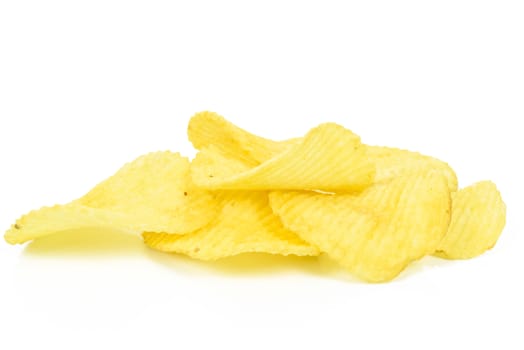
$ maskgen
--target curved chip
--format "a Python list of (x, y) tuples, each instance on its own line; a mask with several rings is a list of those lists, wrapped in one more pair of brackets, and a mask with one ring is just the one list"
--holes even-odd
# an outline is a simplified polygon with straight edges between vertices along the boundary
[(306, 241), (316, 246), (349, 271), (362, 279), (372, 282), (383, 282), (393, 279), (411, 262), (434, 252), (440, 241), (446, 232), (450, 216), (450, 198), (448, 188), (441, 174), (420, 174), (395, 178), (387, 183), (376, 184), (357, 194), (327, 194), (300, 192), (270, 192), (270, 204), (274, 212), (279, 215), (285, 227), (296, 233)]
[(369, 158), (376, 166), (375, 182), (388, 181), (395, 177), (408, 175), (414, 173), (419, 173), (425, 169), (428, 171), (439, 172), (444, 176), (447, 182), (449, 190), (453, 192), (457, 191), (458, 183), (457, 177), (453, 169), (446, 163), (435, 158), (421, 154), (416, 152), (388, 147), (376, 146), (367, 146), (367, 153)]
[(195, 184), (207, 189), (268, 190), (283, 189), (330, 190), (359, 190), (368, 186), (372, 183), (374, 176), (374, 166), (367, 158), (366, 149), (360, 142), (360, 138), (349, 130), (333, 123), (326, 123), (314, 128), (302, 139), (279, 154), (257, 166), (253, 166), (240, 159), (234, 159), (220, 151), (222, 146), (213, 146), (205, 148), (198, 153), (191, 166), (192, 177)]
[(506, 217), (506, 207), (498, 190), (493, 182), (489, 181), (483, 181), (462, 189), (453, 195), (452, 206), (452, 216), (449, 228), (447, 233), (439, 245), (434, 255), (444, 258), (453, 259), (464, 259), (476, 257), (495, 245), (505, 225)]
[(190, 141), (196, 149), (201, 150), (211, 146), (216, 147), (219, 152), (233, 158), (254, 166), (259, 164), (271, 158), (287, 149), (293, 144), (297, 143), (299, 139), (292, 139), (284, 141), (275, 141), (255, 135), (231, 123), (221, 116), (213, 112), (206, 112), (196, 113), (190, 120), (188, 126), (188, 137)]
[[(219, 173), (225, 173), (232, 177), (235, 173), (232, 169), (228, 171), (226, 163), (237, 171), (245, 171), (272, 158), (293, 146), (301, 142), (300, 138), (291, 139), (284, 141), (275, 141), (258, 136), (248, 132), (231, 123), (221, 116), (212, 112), (200, 112), (191, 118), (188, 128), (188, 136), (194, 147), (210, 154), (199, 156), (204, 158), (215, 167)], [(453, 192), (457, 191), (458, 183), (456, 174), (448, 164), (435, 158), (411, 151), (388, 147), (364, 145), (368, 159), (376, 166), (375, 182), (387, 181), (397, 176), (402, 176), (425, 169), (442, 173), (447, 180), (449, 189)], [(235, 164), (245, 164), (242, 170), (235, 168)]]
[(319, 254), (318, 249), (302, 240), (294, 233), (284, 228), (278, 217), (272, 212), (268, 204), (268, 196), (266, 192), (223, 191), (216, 193), (220, 208), (220, 212), (210, 224), (192, 233), (184, 235), (175, 235), (163, 233), (156, 233), (148, 232), (143, 234), (144, 241), (150, 247), (160, 251), (182, 253), (194, 258), (202, 260), (213, 260), (245, 253), (265, 253), (285, 255), (313, 256)]
[(68, 204), (42, 208), (21, 217), (5, 234), (5, 239), (12, 244), (21, 243), (57, 232), (80, 228), (97, 228), (104, 227), (139, 233), (146, 231), (158, 231), (174, 233), (184, 233), (191, 232), (209, 223), (216, 214), (216, 203), (211, 193), (194, 187), (191, 182), (189, 174), (189, 161), (177, 153), (167, 152), (157, 152), (142, 156), (122, 167), (116, 174), (99, 184), (84, 196)]
[(34, 210), (18, 219), (14, 225), (6, 232), (4, 237), (7, 242), (11, 244), (19, 244), (56, 233), (73, 230), (80, 228), (112, 228), (119, 227), (123, 231), (128, 231), (128, 220), (127, 216), (107, 211), (75, 204), (68, 204), (64, 205), (57, 205), (50, 207), (44, 207), (38, 210)]

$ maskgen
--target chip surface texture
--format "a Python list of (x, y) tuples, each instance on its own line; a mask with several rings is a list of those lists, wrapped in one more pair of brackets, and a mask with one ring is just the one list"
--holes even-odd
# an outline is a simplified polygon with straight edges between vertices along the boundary
[(364, 280), (372, 282), (382, 282), (392, 280), (411, 262), (433, 252), (446, 232), (450, 215), (450, 200), (447, 185), (441, 175), (431, 174), (424, 177), (412, 176), (394, 178), (391, 182), (374, 185), (357, 194), (316, 194), (304, 192), (274, 192), (270, 194), (270, 204), (276, 214), (280, 216), (285, 226), (305, 240), (317, 246), (350, 272)]
[(265, 253), (285, 255), (313, 256), (319, 254), (318, 249), (302, 240), (294, 233), (284, 228), (280, 220), (271, 210), (268, 203), (268, 196), (266, 192), (222, 191), (217, 193), (217, 199), (220, 213), (210, 224), (192, 233), (184, 235), (174, 235), (148, 232), (143, 234), (144, 240), (149, 247), (166, 252), (182, 253), (194, 258), (202, 260), (213, 260), (245, 253)]

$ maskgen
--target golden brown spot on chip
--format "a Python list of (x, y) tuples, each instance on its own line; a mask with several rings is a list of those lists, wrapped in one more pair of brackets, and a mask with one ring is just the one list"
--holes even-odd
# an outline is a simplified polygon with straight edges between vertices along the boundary
[(15, 224), (14, 227), (16, 229), (20, 229), (21, 227), (17, 224)]
[(196, 247), (194, 250), (195, 254), (196, 253), (200, 251), (200, 248)]

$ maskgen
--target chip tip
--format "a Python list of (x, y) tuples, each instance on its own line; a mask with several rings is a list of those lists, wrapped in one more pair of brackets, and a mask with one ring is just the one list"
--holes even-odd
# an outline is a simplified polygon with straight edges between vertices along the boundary
[(199, 123), (203, 119), (207, 119), (212, 120), (216, 122), (228, 123), (226, 119), (217, 113), (212, 111), (206, 110), (195, 113), (191, 116), (188, 123), (188, 131), (194, 127), (195, 123)]
[(24, 243), (20, 241), (19, 236), (17, 232), (13, 230), (14, 224), (13, 227), (7, 231), (6, 232), (4, 235), (4, 240), (9, 244), (13, 245), (21, 243)]

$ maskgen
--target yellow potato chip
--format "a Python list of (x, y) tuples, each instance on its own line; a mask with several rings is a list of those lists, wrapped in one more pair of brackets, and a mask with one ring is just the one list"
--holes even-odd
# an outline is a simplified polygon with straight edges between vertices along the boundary
[(369, 158), (376, 166), (375, 182), (388, 181), (395, 177), (408, 175), (412, 173), (419, 173), (425, 169), (428, 171), (440, 172), (445, 177), (451, 192), (457, 191), (458, 183), (457, 176), (451, 167), (446, 163), (430, 156), (426, 156), (416, 152), (387, 147), (375, 146), (367, 146), (367, 153)]
[(99, 209), (86, 207), (81, 205), (71, 204), (65, 205), (57, 205), (50, 207), (44, 207), (38, 210), (34, 210), (18, 219), (14, 225), (6, 232), (4, 237), (7, 242), (13, 244), (17, 244), (21, 243), (56, 233), (72, 230), (79, 228), (104, 228), (121, 227), (124, 231), (128, 226), (127, 216), (121, 214)]
[(496, 243), (505, 225), (506, 217), (506, 207), (495, 184), (489, 181), (483, 181), (462, 189), (455, 193), (452, 198), (452, 217), (448, 231), (436, 250), (435, 255), (441, 257), (451, 259), (465, 259), (474, 257), (493, 247)]
[(265, 253), (282, 255), (313, 256), (325, 253), (354, 275), (371, 282), (383, 282), (393, 279), (411, 262), (429, 254), (451, 259), (471, 258), (494, 246), (505, 225), (506, 207), (495, 185), (487, 180), (457, 191), (458, 181), (453, 169), (446, 162), (414, 152), (392, 148), (363, 145), (359, 136), (335, 123), (322, 124), (310, 130), (304, 137), (282, 141), (275, 141), (252, 134), (212, 112), (201, 112), (192, 117), (188, 126), (188, 138), (199, 152), (192, 163), (177, 153), (161, 152), (147, 154), (122, 167), (116, 174), (99, 184), (82, 197), (67, 204), (41, 208), (22, 216), (5, 234), (6, 241), (14, 244), (61, 232), (71, 237), (91, 232), (126, 232), (143, 235), (145, 244), (156, 250), (184, 254), (200, 260), (214, 260), (246, 253)]
[(235, 255), (254, 252), (287, 255), (318, 255), (318, 249), (302, 240), (294, 233), (284, 228), (278, 217), (272, 212), (268, 204), (268, 192), (221, 191), (217, 193), (217, 201), (219, 202), (220, 212), (216, 218), (208, 225), (192, 233), (184, 235), (177, 235), (147, 232), (143, 234), (145, 243), (152, 248), (162, 251), (182, 253), (194, 258), (204, 260), (214, 260)]
[(5, 234), (5, 239), (12, 244), (20, 243), (57, 232), (86, 227), (93, 228), (104, 227), (139, 233), (146, 231), (159, 231), (173, 233), (185, 233), (193, 231), (205, 225), (213, 219), (217, 212), (216, 203), (211, 193), (196, 188), (192, 185), (189, 174), (189, 161), (177, 153), (165, 152), (158, 152), (145, 155), (122, 167), (116, 174), (99, 184), (83, 197), (68, 204), (48, 207), (33, 211), (19, 219)]
[[(300, 138), (291, 139), (284, 141), (273, 141), (250, 133), (236, 126), (214, 112), (201, 112), (192, 117), (189, 123), (188, 132), (189, 139), (197, 149), (208, 152), (211, 147), (213, 155), (200, 156), (211, 162), (218, 157), (223, 164), (230, 162), (234, 169), (234, 164), (245, 164), (242, 170), (237, 167), (235, 171), (244, 171), (264, 162), (295, 145), (301, 142)], [(365, 145), (369, 162), (375, 163), (376, 169), (375, 182), (387, 181), (397, 176), (402, 176), (425, 169), (429, 171), (439, 171), (447, 178), (449, 190), (453, 192), (457, 190), (458, 183), (456, 175), (452, 168), (446, 163), (435, 158), (410, 151), (387, 147)], [(231, 176), (236, 173), (232, 170), (228, 171), (226, 166), (216, 170), (226, 172)]]
[(239, 159), (235, 159), (220, 151), (221, 147), (209, 146), (201, 151), (194, 160), (191, 167), (193, 181), (197, 185), (207, 189), (265, 190), (280, 189), (335, 190), (358, 190), (364, 188), (372, 183), (374, 176), (374, 165), (367, 159), (366, 150), (362, 145), (358, 136), (343, 127), (333, 123), (326, 123), (314, 128), (302, 139), (279, 154), (257, 166), (253, 166)]
[(274, 212), (279, 215), (285, 227), (296, 233), (304, 240), (316, 246), (356, 276), (371, 282), (381, 282), (393, 279), (411, 262), (433, 252), (446, 232), (450, 217), (450, 197), (446, 182), (440, 174), (424, 173), (395, 178), (389, 182), (374, 185), (357, 194), (325, 194), (306, 192), (270, 192), (270, 204)]
[(177, 153), (167, 151), (151, 153), (141, 157), (123, 167), (114, 175), (98, 185), (76, 202), (86, 206), (109, 210), (114, 212), (129, 213), (134, 216), (134, 222), (143, 222), (144, 227), (141, 231), (149, 230), (178, 233), (191, 232), (207, 224), (216, 214), (214, 195), (207, 191), (199, 189), (194, 186), (189, 175), (190, 164), (187, 158), (181, 156)]
[(211, 146), (216, 147), (219, 152), (227, 156), (244, 162), (253, 166), (257, 165), (269, 159), (282, 152), (299, 141), (294, 139), (278, 142), (261, 137), (248, 132), (238, 127), (216, 113), (210, 112), (199, 112), (190, 119), (188, 127), (188, 137), (190, 141), (196, 149), (201, 150)]

